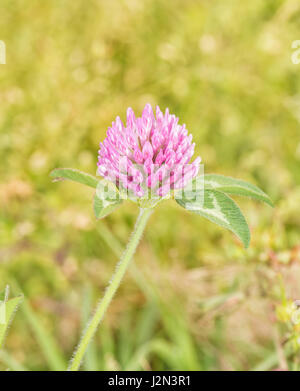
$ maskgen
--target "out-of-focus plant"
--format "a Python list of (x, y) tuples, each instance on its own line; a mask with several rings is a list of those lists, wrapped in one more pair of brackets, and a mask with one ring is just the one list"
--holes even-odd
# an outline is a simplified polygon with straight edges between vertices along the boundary
[(0, 350), (3, 346), (4, 340), (8, 330), (10, 324), (17, 309), (19, 305), (22, 301), (24, 296), (20, 295), (18, 296), (13, 298), (9, 298), (9, 286), (7, 286), (3, 292), (0, 292)]
[(98, 167), (97, 174), (102, 176), (106, 179), (100, 181), (98, 178), (77, 170), (65, 168), (55, 170), (50, 174), (55, 180), (68, 179), (95, 188), (96, 192), (94, 199), (94, 211), (97, 218), (103, 218), (119, 206), (126, 198), (137, 204), (140, 210), (139, 216), (127, 247), (106, 290), (103, 298), (97, 307), (95, 313), (87, 325), (79, 344), (70, 363), (69, 370), (74, 371), (79, 369), (85, 353), (115, 293), (118, 288), (138, 245), (148, 220), (154, 209), (162, 200), (173, 199), (181, 206), (187, 210), (195, 213), (233, 232), (247, 248), (250, 242), (250, 231), (246, 220), (238, 206), (228, 195), (238, 195), (250, 197), (267, 203), (272, 206), (272, 202), (268, 196), (256, 186), (240, 180), (215, 174), (203, 175), (198, 175), (201, 160), (198, 156), (193, 163), (188, 164), (193, 155), (195, 145), (185, 126), (178, 125), (178, 118), (169, 114), (168, 108), (164, 115), (157, 106), (155, 116), (149, 103), (147, 104), (141, 117), (136, 118), (132, 109), (128, 108), (126, 126), (118, 117), (108, 130), (106, 139), (100, 145)]
[[(281, 303), (276, 306), (276, 314), (279, 321), (284, 327), (284, 347), (287, 356), (294, 355), (300, 350), (300, 300), (294, 300), (288, 299), (281, 278)], [(300, 365), (294, 361), (294, 365)], [(299, 367), (296, 368), (298, 371)]]

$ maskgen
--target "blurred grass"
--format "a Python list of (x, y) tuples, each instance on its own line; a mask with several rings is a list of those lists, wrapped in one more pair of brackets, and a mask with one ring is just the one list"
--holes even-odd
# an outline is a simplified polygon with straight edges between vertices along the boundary
[[(92, 190), (69, 183), (52, 184), (48, 173), (55, 167), (73, 167), (95, 174), (98, 145), (116, 114), (124, 118), (128, 105), (139, 113), (148, 101), (177, 114), (193, 135), (206, 172), (215, 172), (248, 180), (263, 188), (276, 202), (275, 210), (246, 200), (241, 202), (251, 225), (253, 242), (246, 252), (230, 233), (182, 210), (172, 202), (161, 204), (152, 217), (131, 269), (113, 303), (85, 363), (85, 369), (166, 369), (233, 370), (280, 367), (280, 346), (284, 344), (289, 331), (281, 325), (279, 346), (276, 337), (277, 322), (274, 307), (281, 299), (281, 288), (276, 275), (281, 274), (287, 295), (291, 300), (300, 299), (299, 279), (300, 243), (299, 235), (300, 163), (299, 101), (300, 67), (291, 63), (291, 42), (299, 38), (300, 5), (297, 0), (254, 0), (250, 2), (211, 0), (178, 0), (112, 1), (2, 0), (0, 36), (7, 46), (7, 65), (0, 65), (0, 152), (1, 156), (0, 289), (16, 279), (41, 327), (56, 340), (65, 361), (69, 357), (80, 335), (83, 320), (102, 293), (131, 230), (137, 213), (136, 207), (128, 203), (100, 223), (94, 219), (91, 206)], [(53, 369), (24, 310), (16, 315), (6, 342), (6, 350), (0, 354), (1, 368)], [(298, 368), (297, 354), (286, 355), (288, 368)]]

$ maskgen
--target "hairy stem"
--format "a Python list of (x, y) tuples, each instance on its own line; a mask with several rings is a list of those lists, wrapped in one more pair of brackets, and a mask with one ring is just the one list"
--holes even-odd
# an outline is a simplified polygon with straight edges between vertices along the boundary
[(117, 266), (114, 274), (105, 292), (104, 296), (97, 306), (96, 310), (89, 323), (75, 352), (68, 369), (70, 371), (76, 371), (79, 369), (80, 365), (88, 346), (94, 335), (112, 299), (120, 284), (130, 262), (134, 254), (147, 222), (152, 212), (152, 209), (140, 209), (140, 213), (136, 222), (135, 227), (128, 244)]

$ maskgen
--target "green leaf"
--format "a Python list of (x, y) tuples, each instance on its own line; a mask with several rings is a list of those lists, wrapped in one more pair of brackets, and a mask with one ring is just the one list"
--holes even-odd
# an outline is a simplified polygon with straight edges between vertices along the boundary
[(100, 193), (99, 188), (98, 188), (96, 193), (94, 197), (94, 212), (97, 219), (99, 219), (103, 218), (109, 214), (118, 207), (122, 203), (122, 199), (120, 197), (118, 193), (116, 197), (104, 197), (104, 195)]
[(97, 219), (99, 219), (103, 218), (109, 214), (117, 208), (122, 202), (122, 200), (116, 201), (110, 201), (99, 198), (96, 193), (94, 199), (94, 212)]
[(6, 287), (5, 291), (1, 292), (0, 295), (0, 349), (3, 345), (6, 333), (13, 318), (15, 311), (16, 311), (18, 306), (21, 302), (23, 300), (23, 296), (21, 295), (11, 299), (8, 299), (8, 287)]
[(229, 197), (225, 194), (219, 191), (209, 189), (205, 189), (203, 200), (195, 198), (190, 199), (186, 193), (182, 199), (176, 199), (177, 203), (186, 209), (200, 215), (217, 224), (232, 231), (242, 242), (246, 248), (249, 246), (250, 240), (250, 232), (246, 220), (237, 204)]
[(237, 195), (250, 197), (264, 202), (273, 207), (273, 204), (269, 196), (256, 186), (245, 181), (221, 175), (213, 174), (205, 174), (204, 177), (205, 189), (214, 189), (225, 193)]
[(68, 168), (57, 168), (59, 169), (55, 169), (50, 173), (50, 177), (54, 178), (54, 181), (58, 181), (66, 179), (69, 180), (83, 184), (93, 188), (97, 188), (99, 181), (97, 178), (87, 173), (80, 171), (76, 169)]

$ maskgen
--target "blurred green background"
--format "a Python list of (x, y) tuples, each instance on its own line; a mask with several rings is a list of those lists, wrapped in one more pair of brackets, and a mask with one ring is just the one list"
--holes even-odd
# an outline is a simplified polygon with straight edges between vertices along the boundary
[(0, 194), (1, 208), (0, 231), (0, 291), (9, 283), (15, 294), (23, 291), (26, 300), (20, 307), (9, 331), (4, 350), (0, 351), (0, 368), (39, 370), (63, 369), (79, 338), (84, 322), (103, 292), (129, 236), (138, 212), (136, 205), (129, 202), (103, 220), (96, 222), (92, 209), (93, 190), (71, 183), (52, 183), (48, 174), (54, 167), (72, 167), (95, 174), (98, 145), (105, 136), (106, 130), (117, 115), (124, 119), (129, 105), (139, 114), (147, 101), (175, 113), (193, 135), (196, 143), (196, 154), (201, 156), (207, 172), (228, 175), (250, 181), (265, 190), (276, 203), (275, 209), (247, 200), (239, 201), (248, 219), (252, 233), (251, 246), (246, 252), (232, 234), (195, 215), (187, 213), (172, 201), (161, 204), (152, 216), (131, 268), (118, 292), (88, 353), (83, 368), (94, 370), (202, 370), (299, 369), (300, 329), (290, 321), (289, 304), (300, 297), (300, 165), (300, 66), (291, 62), (292, 42), (300, 38), (300, 5), (298, 0), (254, 0), (246, 2), (235, 0), (120, 0), (69, 1), (65, 0), (1, 0), (0, 38), (7, 46), (7, 65), (0, 65)]

